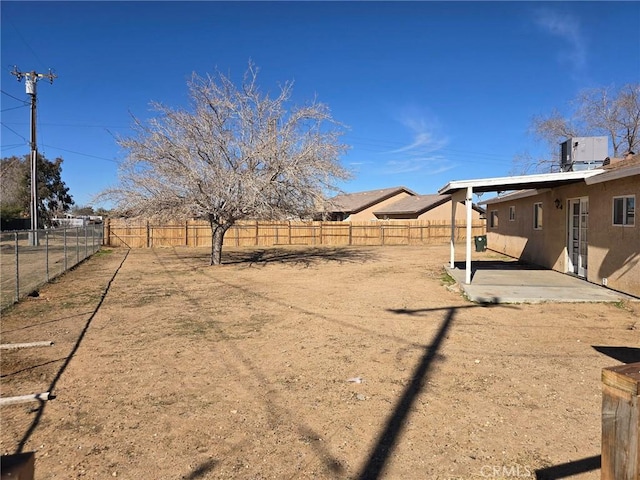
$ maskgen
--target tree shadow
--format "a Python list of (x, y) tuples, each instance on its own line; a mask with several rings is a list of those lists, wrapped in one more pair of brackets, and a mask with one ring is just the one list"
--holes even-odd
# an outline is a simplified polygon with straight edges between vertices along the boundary
[[(344, 474), (344, 466), (328, 449), (321, 440), (322, 436), (301, 420), (297, 419), (298, 415), (283, 405), (285, 402), (279, 405), (276, 401), (265, 397), (264, 404), (271, 416), (276, 419), (286, 417), (294, 424), (299, 435), (309, 440), (309, 444), (315, 451), (317, 456), (324, 465), (325, 469), (335, 476)], [(257, 365), (236, 345), (229, 342), (228, 346), (233, 352), (234, 358), (241, 362), (253, 376), (262, 390), (270, 390), (264, 387), (269, 385), (273, 382), (263, 373), (259, 365)], [(185, 290), (184, 294), (189, 300), (192, 305), (204, 310), (202, 302)], [(170, 277), (174, 278), (175, 272), (166, 265), (156, 253), (156, 258)], [(250, 293), (249, 289), (214, 279), (219, 283), (234, 288), (243, 293)], [(213, 328), (224, 338), (224, 332), (218, 327)], [(212, 469), (220, 462), (210, 463), (207, 468)], [(271, 302), (280, 303), (273, 299), (262, 297)], [(299, 253), (303, 256), (303, 250)], [(199, 478), (193, 476), (188, 478)], [(179, 257), (183, 262), (185, 260)]]
[(592, 344), (592, 348), (599, 352), (604, 354), (616, 360), (626, 364), (640, 362), (640, 348), (633, 347), (615, 346), (593, 346)]
[(571, 477), (583, 473), (599, 469), (601, 468), (601, 455), (596, 455), (594, 456), (585, 458), (578, 460), (536, 470), (536, 480), (556, 480)]
[(223, 253), (223, 264), (244, 264), (262, 266), (273, 263), (300, 265), (307, 267), (313, 264), (326, 262), (349, 263), (363, 263), (373, 258), (374, 254), (373, 250), (368, 250), (339, 247), (313, 247), (311, 248), (297, 248), (293, 249), (281, 248), (273, 248), (244, 251), (234, 251)]

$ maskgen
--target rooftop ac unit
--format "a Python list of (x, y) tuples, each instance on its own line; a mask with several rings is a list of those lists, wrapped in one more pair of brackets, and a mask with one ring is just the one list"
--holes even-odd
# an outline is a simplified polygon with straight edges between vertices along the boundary
[(565, 172), (570, 171), (589, 170), (601, 167), (608, 154), (608, 137), (604, 136), (598, 137), (573, 137), (568, 139), (560, 144), (560, 151), (561, 171)]

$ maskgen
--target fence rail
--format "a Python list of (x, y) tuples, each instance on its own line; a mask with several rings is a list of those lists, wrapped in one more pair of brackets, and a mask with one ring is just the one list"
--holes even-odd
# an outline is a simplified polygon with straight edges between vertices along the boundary
[[(222, 245), (240, 247), (246, 246), (323, 245), (335, 246), (354, 245), (368, 246), (379, 245), (412, 245), (449, 243), (451, 236), (451, 222), (423, 221), (336, 222), (313, 222), (291, 221), (276, 222), (258, 221), (244, 221), (236, 224), (227, 231)], [(183, 246), (192, 247), (202, 247), (211, 246), (211, 231), (208, 223), (194, 220), (179, 222), (169, 222), (160, 224), (147, 221), (131, 221), (116, 219), (107, 219), (105, 223), (105, 244), (111, 246), (126, 246), (132, 248), (171, 247)], [(460, 242), (466, 238), (466, 226), (461, 222), (455, 224), (455, 239)], [(475, 221), (472, 226), (472, 236), (484, 235), (486, 230), (484, 221)]]
[(84, 227), (49, 229), (33, 231), (27, 230), (0, 233), (0, 264), (1, 270), (0, 305), (2, 309), (16, 302), (21, 298), (73, 267), (99, 250), (103, 242), (103, 225), (89, 225)]

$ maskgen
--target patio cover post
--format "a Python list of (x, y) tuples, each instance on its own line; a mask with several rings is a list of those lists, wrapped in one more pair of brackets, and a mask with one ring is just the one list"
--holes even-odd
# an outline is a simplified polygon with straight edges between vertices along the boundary
[(466, 197), (465, 201), (466, 211), (466, 254), (465, 277), (465, 283), (470, 285), (471, 281), (471, 245), (472, 223), (472, 201), (473, 187), (468, 186), (466, 190)]
[(463, 200), (464, 191), (460, 190), (455, 192), (451, 194), (451, 203), (452, 207), (451, 216), (451, 227), (450, 250), (450, 268), (454, 269), (455, 265), (455, 242), (456, 220), (456, 210), (457, 204)]

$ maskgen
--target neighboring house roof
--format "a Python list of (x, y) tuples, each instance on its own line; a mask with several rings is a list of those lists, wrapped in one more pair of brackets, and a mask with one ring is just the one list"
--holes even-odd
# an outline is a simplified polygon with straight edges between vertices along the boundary
[(390, 188), (345, 194), (338, 195), (330, 200), (330, 211), (336, 212), (355, 213), (370, 207), (378, 203), (403, 192), (413, 196), (418, 194), (405, 187), (400, 186)]
[[(393, 215), (419, 215), (447, 202), (451, 199), (450, 195), (429, 194), (431, 195), (417, 195), (404, 198), (384, 207), (382, 210), (377, 210), (373, 212), (376, 216)], [(473, 208), (483, 214), (485, 211), (478, 207), (474, 203)]]

